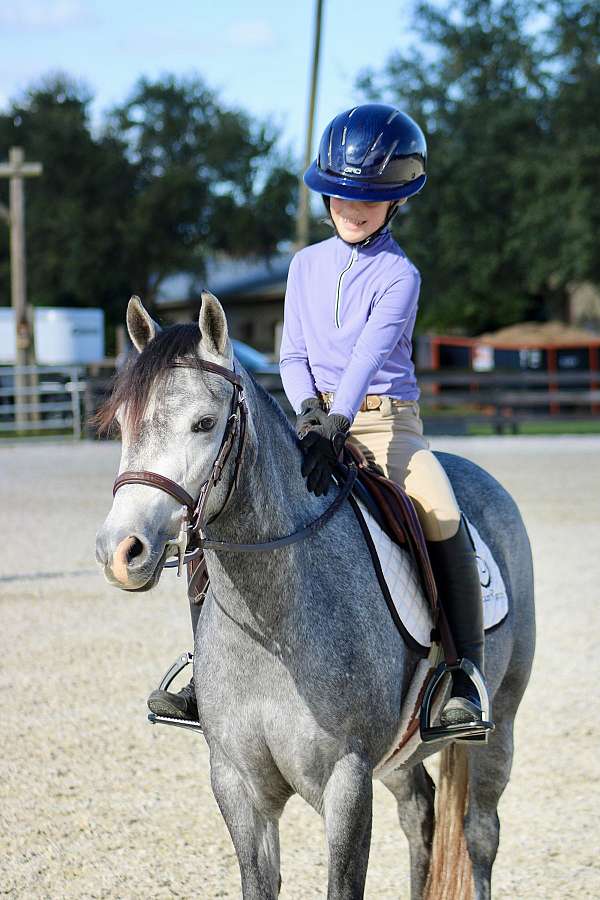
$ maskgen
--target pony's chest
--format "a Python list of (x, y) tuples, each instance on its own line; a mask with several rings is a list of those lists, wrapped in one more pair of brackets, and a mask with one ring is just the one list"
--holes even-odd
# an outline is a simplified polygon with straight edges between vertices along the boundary
[[(274, 651), (257, 653), (252, 647), (245, 652), (232, 652), (230, 647), (216, 642), (199, 661), (194, 671), (199, 697), (200, 720), (209, 743), (216, 741), (224, 747), (229, 755), (234, 757), (239, 768), (272, 765), (273, 753), (277, 747), (277, 756), (288, 757), (290, 748), (300, 742), (300, 734), (310, 743), (316, 735), (317, 727), (310, 707), (284, 663), (281, 655)], [(201, 644), (197, 644), (197, 654), (202, 654)]]
[(230, 618), (219, 610), (206, 610), (201, 617), (196, 642), (194, 674), (200, 695), (201, 704), (205, 705), (207, 713), (216, 720), (228, 717), (233, 714), (258, 717), (263, 703), (270, 703), (273, 695), (288, 688), (288, 678), (284, 662), (284, 650), (277, 641), (260, 630), (254, 622)]

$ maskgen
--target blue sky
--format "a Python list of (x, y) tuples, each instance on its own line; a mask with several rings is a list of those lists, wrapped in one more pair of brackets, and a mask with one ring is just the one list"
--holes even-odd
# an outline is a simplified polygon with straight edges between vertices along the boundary
[[(206, 0), (52, 0), (0, 0), (0, 108), (5, 109), (9, 100), (49, 71), (63, 70), (86, 81), (96, 95), (94, 111), (97, 120), (103, 110), (124, 98), (140, 74), (154, 77), (166, 72), (184, 74), (199, 73), (211, 87), (218, 89), (224, 101), (280, 124), (285, 142), (301, 156), (305, 123), (314, 10), (314, 0), (286, 4), (278, 0), (210, 2)], [(315, 139), (333, 115), (353, 104), (355, 76), (366, 66), (380, 67), (393, 50), (409, 42), (413, 0), (384, 0), (355, 6), (346, 0), (325, 0), (319, 94)]]

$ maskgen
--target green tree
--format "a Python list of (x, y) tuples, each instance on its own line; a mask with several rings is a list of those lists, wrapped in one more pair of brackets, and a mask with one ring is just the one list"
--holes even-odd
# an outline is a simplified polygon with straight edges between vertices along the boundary
[(109, 131), (127, 144), (129, 158), (136, 172), (136, 191), (126, 243), (128, 269), (139, 288), (150, 299), (164, 276), (182, 269), (202, 275), (206, 253), (218, 250), (234, 255), (252, 253), (271, 254), (281, 241), (291, 236), (296, 182), (275, 150), (278, 135), (260, 123), (253, 123), (245, 113), (224, 108), (216, 95), (198, 78), (179, 79), (169, 76), (158, 81), (140, 80), (126, 102), (112, 112)]
[[(239, 111), (227, 109), (199, 78), (179, 80), (169, 76), (154, 82), (142, 79), (124, 104), (114, 110), (97, 134), (90, 127), (91, 91), (66, 75), (54, 75), (27, 91), (0, 119), (0, 156), (6, 156), (11, 145), (23, 145), (27, 158), (42, 161), (45, 175), (27, 184), (27, 221), (29, 300), (35, 305), (102, 306), (113, 324), (121, 321), (124, 301), (134, 291), (151, 303), (162, 280), (173, 272), (190, 271), (201, 277), (208, 252), (271, 254), (281, 241), (292, 236), (296, 181), (276, 146), (277, 134)], [(0, 292), (9, 301), (8, 229), (0, 226)], [(6, 203), (8, 187), (5, 181), (0, 187)]]
[(543, 39), (547, 54), (547, 95), (543, 118), (543, 139), (537, 149), (534, 179), (514, 231), (514, 245), (531, 260), (529, 282), (532, 289), (554, 290), (556, 309), (561, 308), (569, 282), (588, 279), (600, 284), (600, 257), (597, 238), (600, 228), (600, 65), (600, 7), (595, 3), (578, 0), (558, 0), (545, 6), (550, 20)]
[[(422, 325), (444, 329), (464, 329), (473, 333), (531, 317), (543, 317), (560, 306), (569, 278), (591, 277), (593, 253), (589, 234), (582, 235), (592, 224), (591, 195), (598, 178), (597, 126), (589, 103), (598, 90), (597, 12), (591, 4), (566, 0), (534, 6), (518, 0), (461, 0), (444, 8), (425, 2), (418, 5), (415, 21), (420, 47), (394, 54), (381, 72), (365, 72), (359, 85), (367, 96), (400, 104), (424, 125), (430, 148), (429, 183), (400, 220), (400, 238), (424, 273)], [(588, 125), (588, 137), (583, 141), (573, 93)], [(540, 28), (540, 12), (551, 23), (547, 30)]]
[[(8, 114), (0, 116), (0, 155), (5, 158), (11, 145), (25, 147), (26, 157), (44, 163), (43, 177), (28, 181), (26, 192), (27, 259), (29, 300), (33, 305), (101, 306), (110, 313), (127, 293), (127, 273), (120, 267), (123, 221), (133, 186), (132, 172), (121, 143), (113, 136), (92, 137), (89, 123), (90, 93), (86, 87), (61, 74), (48, 78), (14, 102)], [(0, 228), (0, 280), (2, 297), (9, 302), (10, 292), (8, 229)], [(1, 188), (7, 203), (8, 187), (4, 179)]]

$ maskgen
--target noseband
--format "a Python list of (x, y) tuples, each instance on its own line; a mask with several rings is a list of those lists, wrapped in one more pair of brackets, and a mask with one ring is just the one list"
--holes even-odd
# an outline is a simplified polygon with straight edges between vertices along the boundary
[(209, 477), (201, 486), (196, 500), (181, 486), (167, 477), (147, 470), (122, 472), (113, 483), (113, 497), (123, 485), (141, 484), (160, 489), (182, 504), (182, 516), (179, 537), (170, 544), (176, 549), (178, 560), (164, 562), (166, 567), (177, 567), (180, 575), (184, 566), (200, 556), (204, 549), (244, 552), (271, 550), (291, 544), (313, 533), (325, 524), (339, 508), (352, 489), (357, 473), (355, 466), (349, 466), (339, 494), (322, 515), (305, 527), (289, 535), (265, 542), (249, 544), (212, 540), (207, 537), (205, 529), (206, 523), (204, 519), (207, 502), (212, 489), (221, 479), (235, 440), (238, 435), (238, 445), (233, 475), (222, 510), (228, 502), (234, 490), (238, 486), (247, 428), (247, 405), (240, 376), (236, 372), (205, 360), (199, 360), (189, 363), (182, 360), (173, 362), (171, 367), (201, 369), (224, 378), (234, 386), (228, 419), (219, 451), (213, 463)]

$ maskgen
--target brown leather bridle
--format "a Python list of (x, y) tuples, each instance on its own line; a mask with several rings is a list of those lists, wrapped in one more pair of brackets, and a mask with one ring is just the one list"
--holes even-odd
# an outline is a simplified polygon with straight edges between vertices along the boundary
[[(196, 500), (181, 486), (167, 477), (147, 470), (122, 472), (113, 483), (113, 497), (123, 485), (141, 484), (159, 489), (166, 493), (182, 504), (182, 517), (179, 537), (171, 544), (177, 548), (178, 560), (164, 562), (166, 567), (177, 567), (180, 575), (184, 564), (190, 563), (201, 555), (204, 549), (243, 552), (273, 550), (293, 543), (307, 537), (325, 524), (340, 507), (351, 491), (357, 475), (356, 466), (349, 466), (338, 496), (322, 515), (305, 527), (289, 535), (268, 541), (249, 544), (212, 540), (207, 537), (204, 517), (208, 498), (212, 490), (220, 481), (237, 435), (238, 445), (233, 475), (221, 512), (228, 502), (233, 491), (238, 485), (245, 443), (247, 422), (247, 407), (241, 378), (236, 372), (205, 360), (198, 359), (192, 362), (181, 360), (173, 362), (172, 367), (202, 369), (225, 378), (234, 386), (229, 415), (221, 444), (208, 478), (201, 486)], [(218, 517), (218, 512), (209, 522)]]

